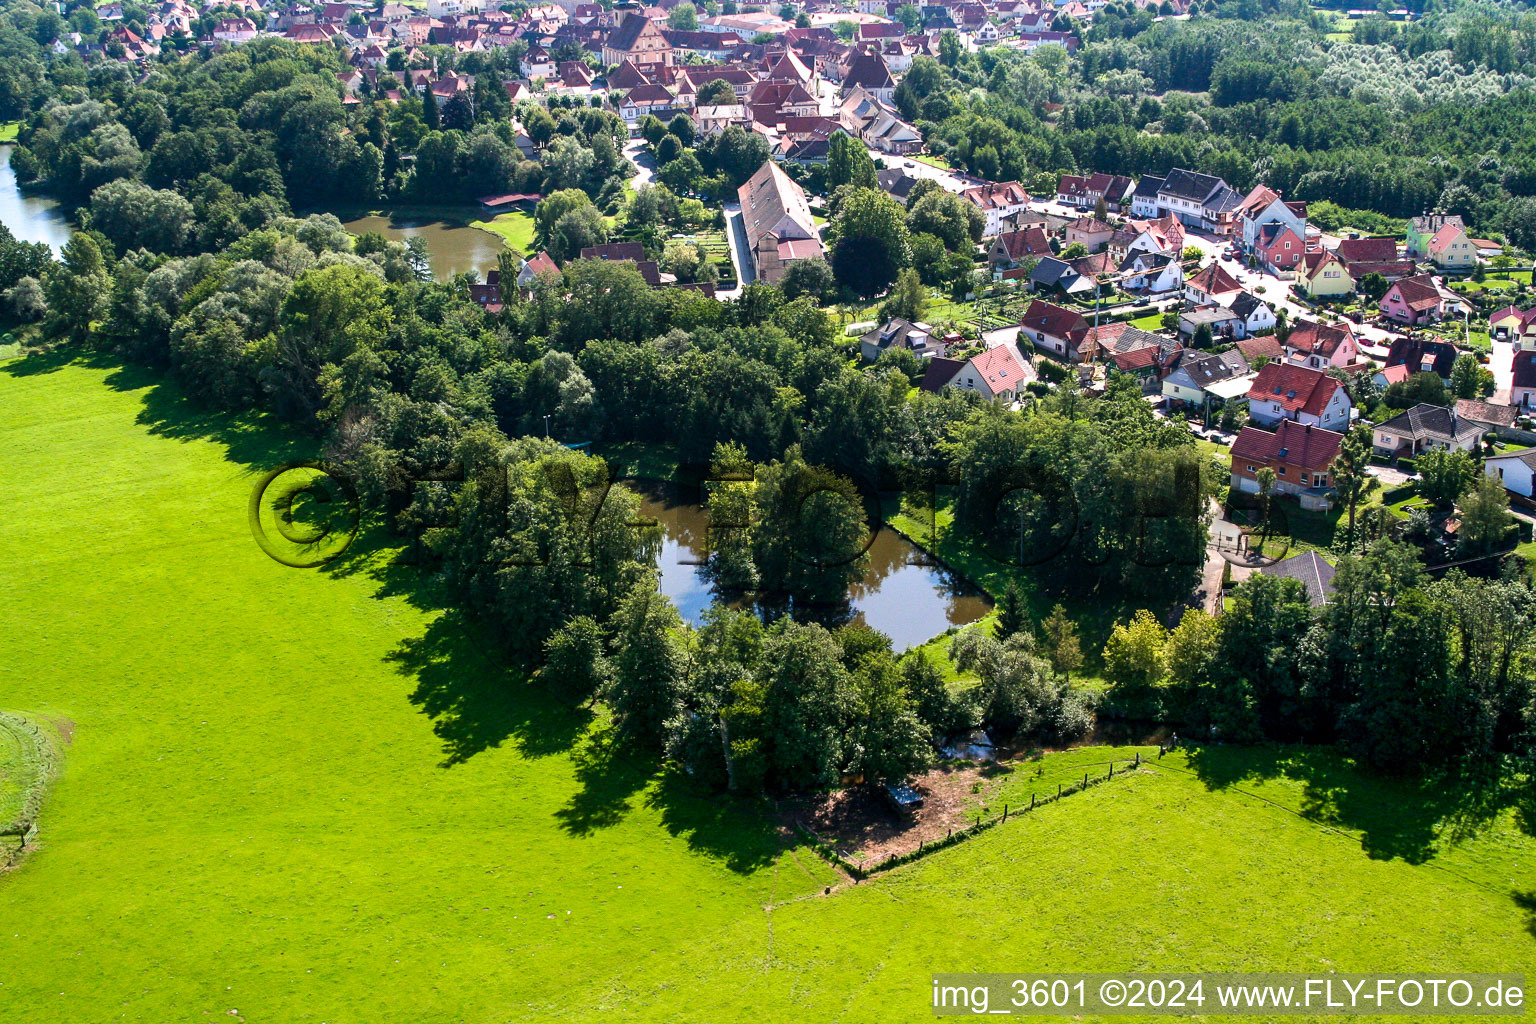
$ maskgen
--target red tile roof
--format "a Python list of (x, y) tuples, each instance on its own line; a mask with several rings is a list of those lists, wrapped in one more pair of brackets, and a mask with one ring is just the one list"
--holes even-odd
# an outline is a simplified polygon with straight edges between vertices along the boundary
[(1261, 369), (1248, 393), (1249, 401), (1269, 401), (1278, 403), (1287, 412), (1298, 411), (1320, 416), (1337, 390), (1342, 386), (1339, 381), (1323, 372), (1288, 363), (1270, 362)]
[(1232, 445), (1231, 456), (1234, 464), (1241, 460), (1267, 464), (1287, 463), (1312, 471), (1327, 469), (1336, 460), (1343, 438), (1343, 434), (1283, 419), (1273, 433), (1254, 426), (1245, 426)]

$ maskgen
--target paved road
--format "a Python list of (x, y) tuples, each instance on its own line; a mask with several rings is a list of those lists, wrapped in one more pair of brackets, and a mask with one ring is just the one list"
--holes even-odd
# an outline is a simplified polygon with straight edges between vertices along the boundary
[(624, 146), (622, 152), (636, 166), (636, 172), (631, 178), (631, 186), (637, 188), (642, 185), (653, 183), (656, 169), (654, 158), (650, 155), (647, 144), (644, 139), (633, 139)]
[(735, 269), (738, 284), (734, 289), (716, 291), (716, 298), (722, 300), (735, 298), (739, 296), (744, 285), (755, 281), (755, 269), (747, 253), (747, 240), (739, 203), (729, 202), (723, 205), (726, 227), (726, 233), (732, 264)]

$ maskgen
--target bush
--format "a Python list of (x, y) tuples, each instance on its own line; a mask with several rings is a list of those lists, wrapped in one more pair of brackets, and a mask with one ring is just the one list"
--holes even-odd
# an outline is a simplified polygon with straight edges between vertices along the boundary
[(1068, 367), (1049, 359), (1039, 359), (1036, 364), (1040, 377), (1052, 383), (1059, 383), (1067, 378), (1071, 371)]
[(1416, 460), (1411, 457), (1400, 457), (1397, 462), (1397, 468), (1406, 473), (1411, 474), (1415, 472)]

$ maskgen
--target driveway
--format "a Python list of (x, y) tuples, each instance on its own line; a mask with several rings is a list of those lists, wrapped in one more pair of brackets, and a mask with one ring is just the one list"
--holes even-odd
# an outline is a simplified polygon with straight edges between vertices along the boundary
[(1512, 370), (1514, 347), (1512, 342), (1495, 340), (1491, 342), (1491, 351), (1488, 367), (1495, 377), (1495, 390), (1489, 401), (1499, 404), (1509, 404), (1512, 393)]
[(647, 144), (643, 139), (633, 139), (624, 146), (622, 152), (636, 166), (636, 172), (630, 179), (633, 188), (654, 183), (656, 167), (653, 158), (649, 152)]
[(1408, 474), (1396, 468), (1371, 464), (1366, 467), (1366, 473), (1380, 480), (1384, 489), (1389, 489), (1401, 486), (1407, 483), (1410, 478)]
[(725, 230), (732, 263), (735, 270), (738, 284), (734, 289), (716, 291), (716, 298), (721, 300), (732, 299), (739, 296), (744, 285), (755, 281), (755, 268), (748, 254), (748, 247), (743, 218), (739, 203), (729, 202), (724, 204)]

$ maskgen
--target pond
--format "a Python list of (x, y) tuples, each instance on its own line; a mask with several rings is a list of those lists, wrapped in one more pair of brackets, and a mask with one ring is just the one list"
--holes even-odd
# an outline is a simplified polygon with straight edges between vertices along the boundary
[(10, 164), (13, 146), (3, 144), (0, 148), (0, 220), (18, 240), (26, 242), (43, 242), (48, 244), (58, 253), (71, 236), (72, 230), (66, 217), (55, 200), (33, 193), (22, 193)]
[(496, 267), (503, 248), (502, 240), (494, 234), (451, 221), (421, 217), (370, 215), (343, 222), (345, 227), (354, 234), (377, 233), (391, 240), (403, 242), (412, 237), (422, 237), (426, 243), (434, 276), (441, 281), (461, 272), (475, 272), (479, 281), (484, 281), (487, 271)]
[[(992, 609), (992, 602), (976, 587), (942, 567), (927, 563), (923, 552), (889, 528), (879, 530), (868, 551), (869, 563), (862, 579), (850, 588), (847, 606), (819, 610), (809, 617), (833, 627), (849, 621), (864, 624), (889, 636), (897, 652), (919, 645), (950, 628), (980, 619)], [(698, 505), (681, 503), (664, 488), (641, 491), (642, 515), (659, 521), (664, 536), (658, 561), (661, 591), (674, 603), (685, 620), (697, 624), (705, 611), (718, 598), (701, 565), (706, 548), (707, 512)], [(733, 606), (747, 607), (750, 601), (732, 601)]]

